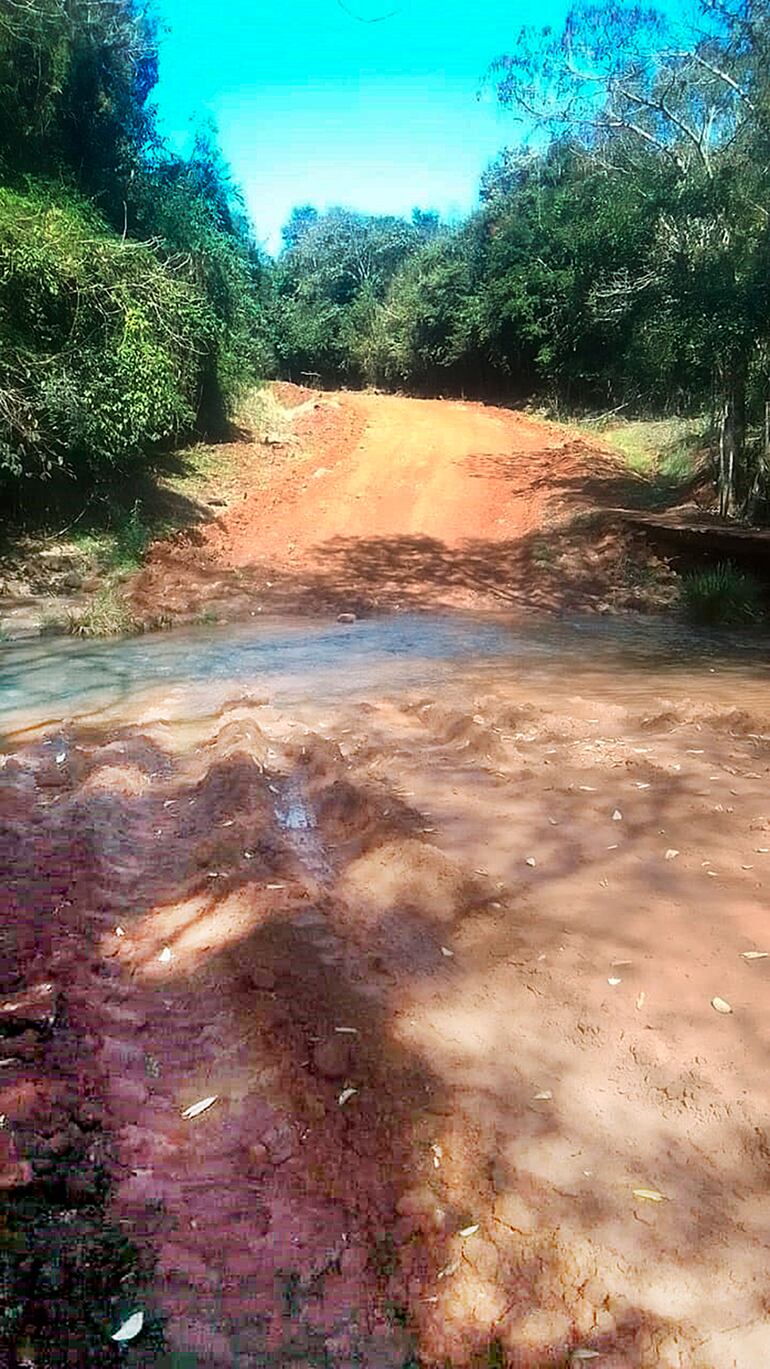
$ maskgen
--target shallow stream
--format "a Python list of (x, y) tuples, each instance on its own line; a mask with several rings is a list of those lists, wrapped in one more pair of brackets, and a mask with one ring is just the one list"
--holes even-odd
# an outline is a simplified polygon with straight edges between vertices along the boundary
[(528, 688), (540, 701), (586, 694), (625, 704), (651, 696), (687, 695), (762, 712), (770, 700), (770, 636), (765, 633), (698, 632), (677, 623), (658, 620), (574, 619), (525, 624), (486, 617), (413, 614), (364, 620), (353, 624), (295, 619), (179, 630), (127, 639), (85, 642), (64, 637), (0, 644), (0, 735), (9, 745), (25, 730), (77, 721), (134, 720), (138, 715), (190, 720), (219, 707), (226, 700), (248, 691), (280, 706), (309, 702), (321, 704), (410, 688), (430, 687), (462, 676), (477, 682), (505, 679)]

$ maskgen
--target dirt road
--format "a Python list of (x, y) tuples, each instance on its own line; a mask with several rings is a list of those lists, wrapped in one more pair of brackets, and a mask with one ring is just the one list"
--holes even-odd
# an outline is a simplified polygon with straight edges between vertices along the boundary
[[(278, 1369), (571, 1369), (593, 1360), (604, 1369), (759, 1369), (770, 1362), (767, 1093), (770, 817), (767, 661), (756, 655), (687, 658), (687, 642), (663, 669), (631, 643), (608, 661), (599, 640), (522, 665), (514, 648), (489, 660), (375, 686), (356, 683), (357, 633), (382, 631), (380, 621), (337, 626), (335, 688), (324, 698), (319, 671), (292, 679), (297, 706), (270, 694), (270, 682), (169, 669), (142, 693), (123, 687), (108, 715), (89, 718), (85, 701), (68, 700), (69, 719), (5, 734), (0, 769), (0, 859), (5, 873), (0, 930), (0, 1271), (3, 1281), (0, 1364)], [(431, 435), (415, 418), (404, 453), (366, 427), (370, 398), (295, 414), (313, 428), (313, 456), (288, 444), (260, 489), (148, 569), (144, 592), (188, 579), (254, 611), (274, 574), (278, 603), (383, 606), (407, 596), (500, 605), (495, 578), (477, 568), (468, 539), (483, 537), (487, 570), (494, 550), (556, 535), (587, 559), (598, 544), (558, 502), (555, 474), (583, 456), (521, 419), (454, 405), (440, 483), (416, 494), (409, 483)], [(557, 603), (575, 563), (529, 562), (520, 602)], [(146, 1323), (122, 1351), (109, 1337), (139, 1309)], [(384, 404), (403, 434), (405, 416), (434, 412), (396, 399)], [(494, 475), (516, 436), (515, 474)], [(336, 537), (344, 539), (343, 570), (327, 568)], [(309, 518), (326, 479), (328, 506)]]
[(236, 443), (229, 458), (243, 473), (223, 512), (173, 543), (159, 545), (135, 588), (133, 603), (140, 616), (152, 617), (160, 606), (174, 617), (207, 611), (229, 617), (270, 610), (363, 612), (435, 607), (484, 609), (617, 611), (658, 608), (671, 600), (672, 576), (642, 538), (622, 529), (609, 513), (644, 487), (608, 451), (565, 428), (512, 411), (478, 404), (348, 392), (311, 397), (289, 385), (278, 390), (284, 409), (280, 432), (267, 447)]

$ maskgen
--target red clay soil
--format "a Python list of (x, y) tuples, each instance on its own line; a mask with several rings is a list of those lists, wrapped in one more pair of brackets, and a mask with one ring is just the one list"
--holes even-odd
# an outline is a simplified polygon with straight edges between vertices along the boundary
[[(0, 1084), (6, 1187), (17, 1205), (59, 1171), (48, 1225), (13, 1269), (18, 1310), (5, 1344), (7, 1365), (111, 1364), (109, 1334), (138, 1306), (149, 1326), (122, 1355), (123, 1364), (386, 1369), (492, 1366), (573, 1369), (591, 1354), (607, 1369), (756, 1369), (770, 1362), (767, 1290), (767, 900), (769, 739), (761, 734), (763, 686), (741, 680), (743, 711), (730, 705), (736, 681), (682, 674), (643, 685), (634, 666), (601, 688), (583, 666), (531, 693), (512, 670), (418, 694), (285, 713), (246, 696), (193, 725), (183, 700), (159, 695), (134, 721), (68, 729), (16, 746), (0, 773), (5, 902), (4, 993), (52, 982), (59, 1007), (46, 1037), (8, 1035)], [(109, 1184), (106, 1221), (137, 1249), (143, 1281), (119, 1279), (79, 1297), (102, 1299), (86, 1333), (67, 1305), (99, 1245), (79, 1265), (65, 1236), (86, 1216), (96, 1225), (99, 1184)], [(70, 1267), (46, 1247), (52, 1228), (64, 1233)], [(169, 1359), (152, 1346), (161, 1326)], [(185, 1109), (215, 1099), (192, 1119)]]
[(624, 501), (635, 481), (600, 444), (590, 445), (565, 428), (519, 413), (474, 403), (343, 392), (314, 398), (283, 383), (277, 390), (294, 436), (281, 447), (272, 440), (263, 477), (255, 480), (254, 447), (243, 446), (243, 486), (215, 520), (156, 548), (133, 591), (134, 610), (149, 620), (160, 610), (175, 618), (208, 610), (230, 618), (273, 609), (304, 612), (393, 610), (421, 607), (610, 611), (658, 607), (669, 600), (671, 585), (665, 561), (650, 552), (643, 537), (620, 525), (608, 512)]
[[(601, 667), (587, 649), (526, 672), (503, 658), (385, 696), (349, 682), (350, 698), (323, 702), (309, 674), (304, 704), (289, 711), (231, 685), (170, 683), (103, 716), (5, 737), (0, 758), (0, 1117), (0, 1365), (194, 1369), (574, 1369), (592, 1359), (603, 1369), (761, 1369), (770, 1363), (767, 1091), (770, 824), (766, 673), (760, 662), (653, 672), (634, 651)], [(297, 438), (261, 485), (193, 539), (158, 550), (137, 591), (157, 613), (163, 593), (180, 614), (213, 602), (236, 614), (268, 606), (587, 604), (626, 593), (610, 528), (605, 561), (595, 519), (596, 480), (609, 507), (619, 474), (558, 430), (499, 410), (360, 395), (300, 402), (292, 418)], [(146, 1315), (141, 1333), (120, 1352), (110, 1336), (137, 1309)]]

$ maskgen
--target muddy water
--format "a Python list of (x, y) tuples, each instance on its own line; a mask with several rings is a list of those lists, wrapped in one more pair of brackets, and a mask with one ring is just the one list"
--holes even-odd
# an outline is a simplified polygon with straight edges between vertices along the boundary
[[(770, 643), (766, 637), (687, 633), (677, 625), (593, 620), (517, 626), (501, 620), (409, 615), (348, 625), (288, 622), (171, 634), (112, 644), (40, 643), (3, 649), (0, 735), (17, 758), (0, 766), (0, 813), (7, 822), (8, 924), (18, 931), (20, 972), (67, 979), (68, 1010), (95, 1052), (120, 1168), (111, 1210), (154, 1264), (154, 1283), (137, 1301), (161, 1311), (170, 1349), (221, 1369), (324, 1363), (339, 1369), (494, 1365), (555, 1369), (593, 1357), (608, 1369), (756, 1369), (769, 1363), (766, 1059), (770, 1038)], [(208, 1096), (218, 1101), (188, 1128), (179, 1111)]]
[(281, 706), (310, 698), (319, 704), (407, 687), (429, 686), (465, 675), (478, 680), (507, 678), (539, 694), (552, 692), (560, 698), (584, 691), (624, 704), (653, 694), (687, 693), (734, 702), (737, 689), (743, 707), (764, 706), (770, 671), (770, 637), (761, 634), (699, 633), (672, 622), (583, 620), (552, 622), (525, 627), (499, 619), (438, 615), (403, 615), (346, 625), (289, 620), (236, 627), (200, 628), (126, 640), (90, 643), (61, 639), (0, 645), (0, 726), (7, 735), (32, 727), (93, 718), (134, 718), (138, 705), (161, 704), (170, 717), (209, 712), (234, 693), (257, 689)]

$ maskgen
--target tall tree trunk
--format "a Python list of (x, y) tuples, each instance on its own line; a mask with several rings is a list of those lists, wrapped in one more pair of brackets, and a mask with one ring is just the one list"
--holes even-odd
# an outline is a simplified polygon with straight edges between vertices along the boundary
[(727, 517), (733, 510), (735, 499), (734, 479), (735, 463), (735, 448), (734, 417), (730, 397), (723, 399), (720, 415), (719, 426), (718, 498), (720, 516)]
[(725, 379), (719, 424), (719, 449), (718, 482), (719, 514), (723, 517), (734, 516), (738, 509), (740, 486), (745, 490), (744, 451), (745, 427), (745, 379), (734, 371)]
[(768, 479), (770, 472), (770, 400), (765, 399), (764, 404), (762, 441), (753, 473), (750, 491), (746, 503), (746, 516), (750, 519), (754, 519), (759, 508), (767, 504), (770, 489)]

